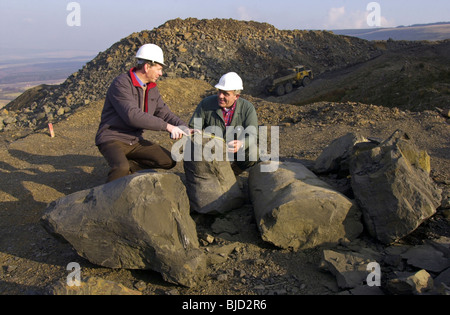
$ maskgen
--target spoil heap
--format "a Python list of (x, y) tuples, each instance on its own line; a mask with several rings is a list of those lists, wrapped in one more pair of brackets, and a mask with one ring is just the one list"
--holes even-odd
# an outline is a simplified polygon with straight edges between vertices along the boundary
[(254, 95), (262, 92), (261, 81), (281, 68), (303, 64), (313, 69), (318, 74), (342, 68), (369, 60), (382, 53), (373, 43), (356, 38), (335, 35), (326, 31), (277, 30), (274, 26), (264, 23), (217, 19), (209, 20), (201, 20), (190, 18), (185, 20), (177, 19), (169, 21), (155, 29), (132, 34), (116, 43), (89, 62), (81, 69), (73, 74), (60, 86), (40, 86), (25, 93), (6, 107), (8, 114), (4, 113), (0, 130), (6, 125), (5, 130), (21, 127), (37, 128), (44, 127), (49, 123), (65, 119), (72, 114), (74, 110), (89, 103), (103, 99), (110, 84), (117, 75), (128, 70), (135, 65), (135, 55), (140, 46), (146, 43), (154, 43), (162, 47), (168, 67), (165, 70), (165, 78), (175, 77), (200, 79), (209, 83), (215, 83), (225, 73), (231, 71), (238, 72), (244, 80), (246, 93)]

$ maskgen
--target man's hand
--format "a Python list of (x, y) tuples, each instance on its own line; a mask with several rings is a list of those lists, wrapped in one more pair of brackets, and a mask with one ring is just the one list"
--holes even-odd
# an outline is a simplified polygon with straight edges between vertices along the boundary
[(168, 124), (166, 129), (171, 135), (171, 139), (178, 140), (182, 138), (183, 136), (187, 136), (188, 134), (184, 131), (178, 127), (170, 124)]
[(233, 153), (237, 153), (240, 149), (244, 147), (244, 142), (237, 140), (235, 140), (228, 143), (228, 152)]

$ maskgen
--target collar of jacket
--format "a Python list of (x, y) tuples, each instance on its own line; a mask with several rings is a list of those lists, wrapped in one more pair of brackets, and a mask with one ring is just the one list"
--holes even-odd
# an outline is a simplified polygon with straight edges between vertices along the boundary
[[(234, 107), (233, 116), (230, 122), (232, 125), (232, 123), (235, 119), (236, 116), (240, 116), (240, 110), (242, 106), (237, 105), (240, 103), (240, 98), (236, 100), (236, 101), (230, 110)], [(217, 117), (218, 115), (222, 120), (225, 124), (225, 119), (223, 114), (224, 112), (223, 108), (218, 105), (218, 102), (216, 111)]]
[[(132, 82), (135, 87), (141, 87), (140, 83), (138, 81), (132, 73), (136, 71), (136, 67), (130, 69), (129, 74), (131, 78)], [(157, 84), (152, 82), (152, 83), (147, 84), (149, 90), (157, 86)]]

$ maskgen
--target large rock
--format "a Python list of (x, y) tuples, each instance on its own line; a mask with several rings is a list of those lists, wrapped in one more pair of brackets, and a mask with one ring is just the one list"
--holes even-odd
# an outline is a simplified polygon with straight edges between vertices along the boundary
[(398, 240), (411, 233), (423, 222), (434, 214), (441, 201), (441, 193), (432, 181), (429, 175), (430, 167), (430, 158), (426, 152), (418, 150), (408, 135), (401, 131), (396, 131), (391, 137), (376, 147), (370, 150), (357, 152), (351, 164), (352, 186), (355, 197), (361, 208), (365, 224), (370, 234), (380, 241), (387, 244)]
[(226, 157), (226, 149), (224, 141), (220, 138), (204, 139), (199, 135), (189, 138), (185, 137), (184, 168), (186, 179), (186, 187), (192, 211), (204, 214), (222, 214), (234, 209), (241, 207), (245, 201), (244, 195), (229, 162)]
[(110, 183), (64, 197), (50, 204), (41, 221), (48, 232), (69, 242), (81, 256), (98, 265), (111, 268), (116, 268), (153, 270), (161, 273), (166, 281), (187, 286), (194, 286), (196, 282), (203, 274), (206, 261), (204, 254), (199, 248), (195, 223), (189, 215), (189, 203), (183, 183), (176, 174), (161, 174), (152, 172), (125, 177)]
[(250, 196), (254, 206), (256, 220), (263, 239), (279, 247), (286, 248), (291, 248), (295, 250), (310, 248), (329, 243), (335, 244), (342, 239), (355, 239), (362, 231), (362, 225), (360, 221), (360, 216), (357, 206), (345, 196), (333, 190), (329, 185), (322, 181), (304, 166), (300, 163), (290, 162), (280, 162), (278, 170), (274, 172), (261, 172), (262, 163), (252, 168), (249, 175), (249, 184)]

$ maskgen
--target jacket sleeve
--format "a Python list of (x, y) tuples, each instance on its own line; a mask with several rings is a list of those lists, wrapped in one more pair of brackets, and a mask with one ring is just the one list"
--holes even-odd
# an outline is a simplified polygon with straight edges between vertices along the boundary
[(158, 93), (157, 104), (155, 112), (155, 116), (156, 116), (165, 122), (167, 127), (167, 123), (171, 124), (175, 126), (187, 126), (187, 124), (180, 118), (172, 112), (162, 99), (162, 98), (158, 91)]
[(167, 122), (160, 118), (149, 114), (142, 111), (136, 101), (139, 99), (138, 95), (133, 95), (133, 93), (137, 93), (132, 85), (124, 80), (118, 79), (114, 81), (114, 82), (108, 92), (107, 96), (110, 102), (122, 120), (127, 126), (138, 129), (142, 129), (158, 131), (164, 131), (167, 127)]

